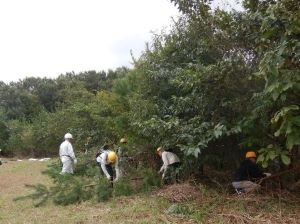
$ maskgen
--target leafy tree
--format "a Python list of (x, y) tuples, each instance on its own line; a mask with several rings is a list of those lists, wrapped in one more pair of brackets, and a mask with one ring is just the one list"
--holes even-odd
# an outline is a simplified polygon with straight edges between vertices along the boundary
[(249, 1), (249, 9), (254, 13), (263, 16), (262, 25), (256, 40), (260, 43), (257, 48), (262, 58), (259, 66), (258, 75), (265, 80), (266, 84), (264, 89), (261, 93), (267, 101), (272, 102), (272, 107), (269, 111), (268, 115), (269, 121), (268, 120), (269, 132), (274, 137), (267, 148), (261, 149), (262, 155), (259, 159), (266, 166), (268, 161), (280, 156), (283, 163), (287, 165), (291, 162), (287, 152), (291, 152), (296, 146), (300, 144), (299, 135), (300, 128), (299, 121), (299, 101), (298, 103), (300, 74), (299, 33), (300, 28), (299, 21), (299, 15), (298, 10), (300, 6), (299, 1), (287, 0), (281, 1), (270, 1), (259, 3), (255, 9), (253, 7), (253, 1)]
[(4, 149), (5, 151), (9, 137), (9, 130), (6, 124), (2, 121), (0, 121), (0, 149)]
[(43, 78), (43, 79), (39, 78), (29, 77), (30, 78), (26, 78), (20, 82), (19, 86), (24, 89), (33, 94), (37, 96), (41, 104), (42, 105), (43, 105), (46, 110), (50, 112), (54, 112), (55, 111), (56, 103), (60, 100), (58, 94), (58, 85), (56, 81), (52, 79)]

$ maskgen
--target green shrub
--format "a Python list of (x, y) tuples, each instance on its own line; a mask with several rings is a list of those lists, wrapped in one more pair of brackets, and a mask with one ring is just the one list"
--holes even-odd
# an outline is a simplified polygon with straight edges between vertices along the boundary
[(133, 186), (132, 185), (128, 179), (121, 179), (121, 180), (114, 184), (114, 196), (128, 196), (133, 194), (134, 192)]
[(107, 201), (112, 197), (113, 190), (110, 183), (105, 179), (103, 178), (102, 177), (96, 187), (96, 198), (98, 202), (102, 202)]

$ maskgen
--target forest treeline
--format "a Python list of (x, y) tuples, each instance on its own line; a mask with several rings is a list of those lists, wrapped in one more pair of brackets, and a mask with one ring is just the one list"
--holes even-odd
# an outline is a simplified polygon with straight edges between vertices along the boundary
[(245, 151), (250, 149), (260, 152), (258, 160), (265, 167), (276, 159), (276, 164), (287, 165), (296, 160), (300, 141), (300, 110), (299, 106), (300, 90), (300, 0), (243, 0), (244, 11), (225, 11), (221, 9), (211, 10), (209, 1), (193, 0), (171, 0), (170, 4), (175, 4), (181, 12), (180, 18), (173, 22), (171, 30), (155, 34), (139, 58), (133, 59), (134, 66), (130, 69), (123, 67), (113, 70), (97, 72), (89, 71), (77, 74), (71, 73), (64, 74), (55, 79), (30, 77), (7, 84), (0, 82), (0, 147), (4, 155), (42, 156), (57, 155), (59, 146), (65, 133), (70, 132), (74, 137), (74, 148), (79, 151), (87, 147), (97, 147), (105, 143), (117, 143), (121, 137), (127, 137), (131, 151), (153, 153), (155, 148), (161, 145), (168, 147), (177, 147), (185, 159), (195, 168), (205, 163), (221, 168), (233, 166), (243, 156)]

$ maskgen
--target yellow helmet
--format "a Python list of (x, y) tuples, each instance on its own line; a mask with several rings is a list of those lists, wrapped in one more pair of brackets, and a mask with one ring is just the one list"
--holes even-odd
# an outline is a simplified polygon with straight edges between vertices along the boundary
[(121, 138), (120, 143), (127, 143), (127, 142), (126, 138)]
[(108, 154), (107, 158), (110, 163), (114, 163), (116, 161), (116, 157), (117, 157), (115, 152), (114, 151), (110, 151)]
[(246, 154), (246, 158), (256, 158), (256, 153), (253, 151), (248, 151)]

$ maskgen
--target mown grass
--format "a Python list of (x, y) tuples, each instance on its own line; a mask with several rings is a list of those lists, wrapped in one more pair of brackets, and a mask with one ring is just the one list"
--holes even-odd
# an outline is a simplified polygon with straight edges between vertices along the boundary
[(54, 204), (51, 200), (47, 201), (46, 205), (35, 208), (31, 200), (12, 201), (14, 198), (30, 193), (30, 189), (24, 187), (25, 184), (36, 184), (40, 183), (51, 187), (51, 181), (47, 175), (43, 175), (42, 173), (50, 162), (28, 161), (24, 161), (19, 162), (15, 161), (8, 161), (0, 167), (0, 223), (11, 224), (20, 223), (75, 223), (79, 224), (92, 223), (176, 223), (291, 223), (299, 223), (300, 217), (300, 202), (299, 198), (289, 195), (278, 196), (262, 194), (239, 196), (210, 188), (205, 185), (200, 185), (195, 189), (199, 192), (199, 196), (186, 201), (175, 203), (170, 202), (167, 198), (160, 196), (155, 192), (148, 194), (140, 194), (126, 197), (124, 196), (112, 198), (106, 202), (91, 201), (65, 206), (59, 206)]
[(103, 203), (98, 203), (94, 201), (78, 204), (66, 206), (57, 206), (50, 201), (44, 206), (35, 208), (31, 200), (13, 201), (16, 197), (28, 194), (30, 189), (23, 187), (27, 184), (34, 184), (41, 183), (50, 186), (51, 180), (41, 172), (47, 168), (47, 164), (51, 163), (51, 161), (46, 162), (30, 161), (25, 160), (20, 162), (8, 161), (0, 167), (0, 223), (10, 224), (11, 223), (71, 223), (187, 223), (191, 221), (182, 218), (178, 218), (166, 215), (164, 211), (170, 204), (167, 200), (153, 196), (146, 195), (142, 195), (127, 197), (121, 197), (113, 198), (107, 202)]

